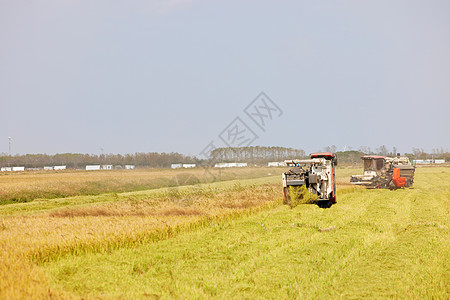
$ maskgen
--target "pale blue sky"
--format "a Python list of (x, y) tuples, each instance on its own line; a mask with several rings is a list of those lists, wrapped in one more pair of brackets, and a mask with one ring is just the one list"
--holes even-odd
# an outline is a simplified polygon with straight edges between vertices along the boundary
[[(412, 146), (429, 150), (438, 146), (450, 151), (450, 1), (298, 1), (142, 0), (114, 1), (0, 0), (0, 152), (8, 152), (8, 136), (13, 137), (13, 153), (56, 153), (67, 152), (100, 153), (102, 147), (106, 153), (161, 152), (179, 152), (196, 155), (211, 141), (217, 141), (220, 133), (238, 115), (259, 137), (253, 145), (284, 146), (316, 151), (328, 145), (360, 147), (395, 146), (402, 152), (411, 152)], [(262, 90), (282, 109), (283, 114), (269, 122), (264, 133), (242, 111)]]

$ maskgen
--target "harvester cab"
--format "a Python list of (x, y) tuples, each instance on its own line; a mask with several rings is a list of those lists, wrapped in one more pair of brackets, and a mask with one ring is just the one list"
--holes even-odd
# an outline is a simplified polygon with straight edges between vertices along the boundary
[(310, 159), (298, 160), (285, 160), (286, 164), (293, 167), (289, 171), (282, 174), (284, 201), (285, 204), (290, 204), (294, 196), (301, 196), (295, 193), (303, 186), (306, 186), (307, 191), (317, 197), (315, 201), (319, 207), (328, 208), (336, 202), (335, 168), (337, 164), (337, 159), (334, 153), (328, 152), (323, 153), (314, 153), (310, 155)]
[(385, 162), (386, 156), (367, 155), (361, 157), (364, 167), (364, 171), (363, 175), (352, 175), (350, 181), (353, 185), (362, 185), (368, 188), (378, 188), (381, 183), (380, 179), (386, 176), (385, 166)]
[(364, 175), (355, 175), (351, 176), (350, 183), (356, 185), (361, 185), (370, 188), (384, 188), (395, 189), (403, 187), (408, 187), (412, 186), (414, 179), (415, 167), (411, 165), (408, 157), (398, 155), (394, 157), (377, 156), (370, 155), (361, 157), (364, 163)]

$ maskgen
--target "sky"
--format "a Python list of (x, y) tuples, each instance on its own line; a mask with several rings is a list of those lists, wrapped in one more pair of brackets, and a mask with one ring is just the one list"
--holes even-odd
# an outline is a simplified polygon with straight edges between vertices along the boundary
[(412, 152), (413, 147), (430, 151), (434, 148), (450, 149), (450, 1), (382, 1), (335, 0), (331, 1), (191, 0), (67, 0), (0, 0), (0, 153), (8, 153), (10, 136), (12, 154), (43, 153), (93, 153), (178, 152), (190, 155), (203, 155), (208, 147), (239, 146), (281, 146), (304, 149), (308, 154), (334, 144), (338, 150), (358, 149), (362, 146), (396, 148), (401, 152)]

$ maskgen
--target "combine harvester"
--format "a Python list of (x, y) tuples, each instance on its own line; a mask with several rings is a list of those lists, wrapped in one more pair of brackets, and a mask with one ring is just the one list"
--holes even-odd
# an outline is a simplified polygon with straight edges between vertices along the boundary
[(310, 155), (310, 159), (298, 160), (286, 160), (285, 163), (289, 166), (294, 166), (289, 171), (282, 174), (284, 197), (284, 204), (290, 204), (293, 199), (291, 199), (292, 195), (296, 195), (296, 191), (300, 191), (301, 186), (306, 186), (307, 191), (318, 197), (315, 201), (320, 208), (330, 208), (336, 201), (335, 167), (337, 164), (337, 159), (334, 153), (327, 152), (325, 153), (314, 153)]
[(397, 189), (403, 187), (412, 187), (414, 180), (415, 167), (411, 165), (408, 157), (401, 157), (399, 153), (396, 157), (374, 156), (370, 155), (361, 157), (364, 162), (364, 175), (355, 175), (351, 176), (350, 183), (356, 185), (361, 185), (370, 188), (380, 188)]

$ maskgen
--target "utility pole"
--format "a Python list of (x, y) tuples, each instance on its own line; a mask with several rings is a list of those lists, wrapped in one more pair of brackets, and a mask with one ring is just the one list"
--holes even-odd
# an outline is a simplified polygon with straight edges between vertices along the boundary
[(104, 165), (105, 162), (104, 155), (104, 150), (102, 146), (100, 149), (101, 150), (101, 154), (100, 159), (101, 157), (101, 161)]
[(9, 143), (9, 156), (11, 156), (11, 146), (12, 138), (10, 137), (8, 137)]

